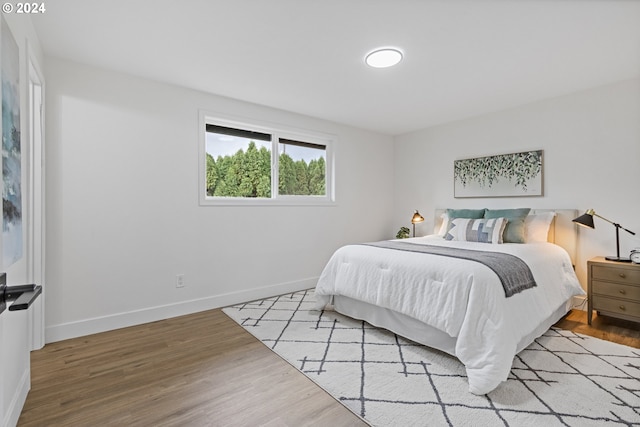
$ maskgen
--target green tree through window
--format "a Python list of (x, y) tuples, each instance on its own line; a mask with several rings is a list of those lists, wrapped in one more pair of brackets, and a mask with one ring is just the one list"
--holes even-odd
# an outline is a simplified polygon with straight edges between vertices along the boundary
[(215, 160), (211, 154), (207, 153), (206, 187), (208, 196), (221, 197), (271, 197), (270, 161), (271, 155), (270, 151), (264, 147), (257, 148), (255, 142), (251, 140), (246, 152), (241, 149), (231, 156), (219, 156)]

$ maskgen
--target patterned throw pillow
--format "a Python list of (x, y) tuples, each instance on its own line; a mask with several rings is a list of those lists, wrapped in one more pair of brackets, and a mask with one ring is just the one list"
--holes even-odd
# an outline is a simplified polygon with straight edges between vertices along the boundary
[(489, 243), (499, 244), (503, 243), (503, 235), (507, 222), (506, 218), (476, 219), (457, 218), (452, 220), (448, 231), (445, 236), (445, 240), (463, 241)]

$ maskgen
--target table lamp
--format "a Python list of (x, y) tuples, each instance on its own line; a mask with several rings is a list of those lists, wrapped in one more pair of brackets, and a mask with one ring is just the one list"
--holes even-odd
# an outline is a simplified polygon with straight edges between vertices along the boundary
[(424, 217), (419, 214), (418, 210), (415, 210), (415, 211), (411, 220), (411, 222), (413, 226), (413, 237), (415, 237), (415, 224), (418, 223), (422, 222), (424, 221)]
[(610, 261), (625, 262), (630, 262), (629, 258), (620, 258), (619, 234), (619, 230), (622, 229), (633, 235), (637, 234), (623, 227), (619, 224), (611, 221), (595, 213), (594, 209), (588, 209), (585, 213), (577, 218), (573, 219), (573, 221), (582, 226), (590, 228), (595, 229), (594, 221), (593, 220), (593, 216), (596, 216), (610, 223), (615, 226), (616, 230), (616, 256), (606, 256), (605, 259)]

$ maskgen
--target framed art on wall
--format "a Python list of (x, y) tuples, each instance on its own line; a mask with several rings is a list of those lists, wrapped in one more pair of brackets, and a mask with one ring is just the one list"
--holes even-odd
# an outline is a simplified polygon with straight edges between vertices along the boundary
[(454, 198), (492, 197), (543, 196), (543, 150), (530, 151), (458, 160), (454, 160)]
[(23, 257), (23, 248), (22, 205), (21, 180), (22, 172), (21, 155), (20, 110), (19, 48), (6, 22), (2, 16), (0, 32), (2, 37), (0, 61), (0, 72), (2, 88), (2, 160), (3, 182), (2, 207), (3, 213), (2, 246), (3, 268), (7, 268)]

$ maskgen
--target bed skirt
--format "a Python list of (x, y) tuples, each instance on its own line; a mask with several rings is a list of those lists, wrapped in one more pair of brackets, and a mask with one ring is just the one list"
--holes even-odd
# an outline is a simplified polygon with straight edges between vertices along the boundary
[[(337, 312), (353, 318), (363, 320), (374, 326), (383, 328), (410, 340), (447, 353), (455, 357), (456, 338), (450, 336), (446, 333), (408, 316), (386, 308), (379, 307), (347, 297), (335, 295), (333, 299), (333, 307)], [(521, 339), (517, 346), (516, 354), (528, 346), (537, 338), (543, 334), (569, 311), (572, 306), (572, 298), (570, 298), (545, 320), (541, 322), (535, 330)]]

